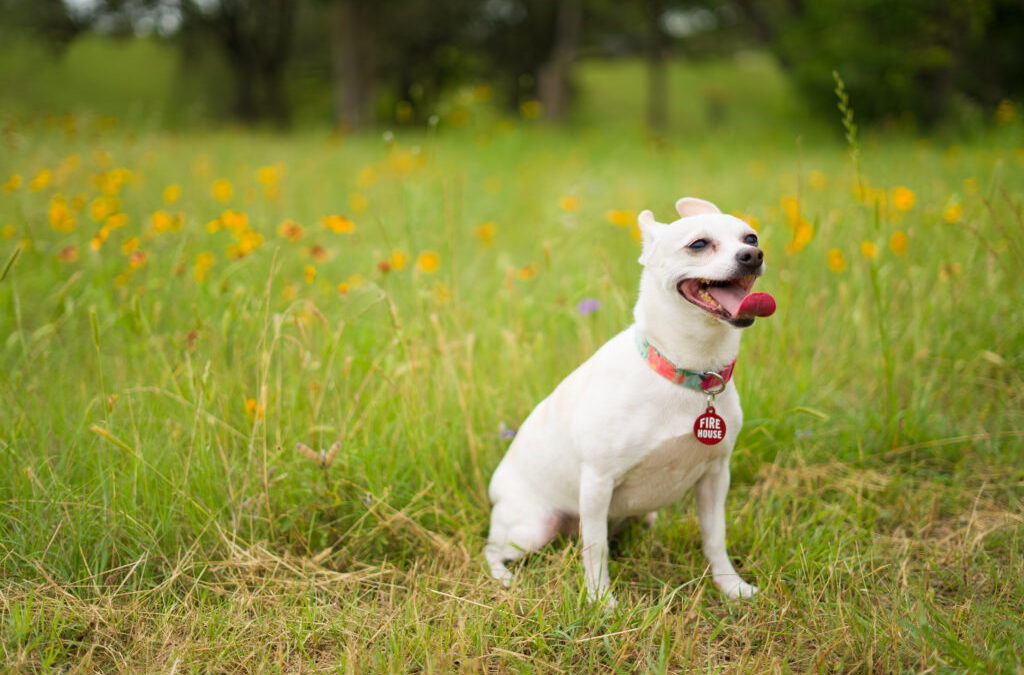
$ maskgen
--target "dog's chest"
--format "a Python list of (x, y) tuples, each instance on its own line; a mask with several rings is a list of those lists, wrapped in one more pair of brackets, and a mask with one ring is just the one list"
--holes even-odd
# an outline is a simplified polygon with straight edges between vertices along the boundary
[(734, 440), (734, 434), (715, 445), (706, 445), (696, 440), (692, 433), (662, 439), (641, 456), (638, 462), (628, 469), (617, 483), (613, 493), (609, 515), (615, 517), (640, 515), (659, 509), (677, 501), (699, 480), (710, 467), (728, 459)]

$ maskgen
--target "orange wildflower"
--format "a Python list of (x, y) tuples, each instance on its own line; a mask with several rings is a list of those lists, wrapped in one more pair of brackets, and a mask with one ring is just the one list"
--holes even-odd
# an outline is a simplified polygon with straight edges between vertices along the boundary
[(324, 227), (335, 233), (350, 233), (354, 232), (356, 228), (354, 222), (345, 216), (337, 215), (330, 215), (322, 218), (321, 223)]
[(434, 273), (439, 269), (440, 263), (440, 257), (436, 252), (430, 251), (425, 251), (418, 256), (416, 263), (416, 268), (421, 271), (427, 273)]

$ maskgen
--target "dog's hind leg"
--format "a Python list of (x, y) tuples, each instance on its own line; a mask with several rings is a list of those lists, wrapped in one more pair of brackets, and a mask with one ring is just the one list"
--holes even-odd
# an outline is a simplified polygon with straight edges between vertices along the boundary
[(490, 530), (484, 552), (491, 574), (509, 588), (513, 575), (507, 568), (505, 563), (519, 558), (542, 547), (554, 538), (559, 531), (562, 519), (560, 514), (540, 506), (505, 499), (497, 502), (492, 509)]

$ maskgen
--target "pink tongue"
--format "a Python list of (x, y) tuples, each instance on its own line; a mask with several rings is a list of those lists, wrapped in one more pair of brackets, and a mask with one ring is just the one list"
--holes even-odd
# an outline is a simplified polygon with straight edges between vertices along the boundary
[(770, 294), (763, 292), (758, 292), (747, 295), (740, 305), (735, 315), (742, 318), (755, 317), (766, 317), (772, 315), (776, 309), (776, 304), (774, 298)]
[(714, 297), (733, 318), (765, 317), (772, 315), (776, 309), (776, 304), (774, 298), (769, 293), (759, 292), (747, 294), (737, 286), (730, 286), (726, 287), (710, 287), (707, 292)]

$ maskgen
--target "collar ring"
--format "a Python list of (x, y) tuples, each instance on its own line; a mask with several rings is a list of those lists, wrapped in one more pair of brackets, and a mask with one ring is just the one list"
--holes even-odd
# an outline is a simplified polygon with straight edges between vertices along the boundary
[[(723, 375), (715, 371), (706, 371), (701, 373), (702, 383), (702, 387), (707, 394), (712, 397), (716, 396), (725, 391), (727, 384)], [(717, 379), (717, 383), (712, 381)], [(713, 382), (708, 384), (709, 380)]]

